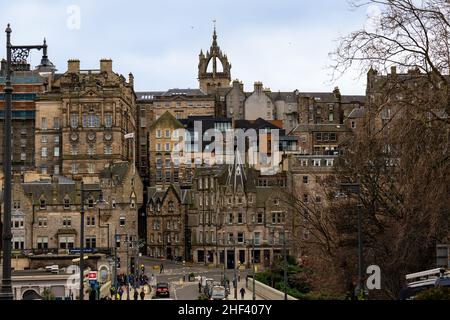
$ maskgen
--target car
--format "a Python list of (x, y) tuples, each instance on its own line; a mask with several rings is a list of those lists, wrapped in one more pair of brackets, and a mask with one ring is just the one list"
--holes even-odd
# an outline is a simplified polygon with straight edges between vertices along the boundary
[(226, 297), (226, 291), (225, 287), (221, 286), (213, 286), (211, 292), (211, 300), (224, 300)]
[(170, 297), (169, 283), (164, 283), (160, 282), (162, 283), (157, 283), (156, 288), (155, 295), (158, 297), (164, 296), (165, 297)]

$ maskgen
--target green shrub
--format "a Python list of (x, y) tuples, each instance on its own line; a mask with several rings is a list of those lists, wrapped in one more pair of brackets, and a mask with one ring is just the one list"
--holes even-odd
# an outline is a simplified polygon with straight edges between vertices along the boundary
[(209, 299), (205, 294), (201, 294), (199, 295), (197, 300), (209, 300)]
[(55, 296), (51, 290), (47, 288), (45, 289), (44, 290), (42, 294), (43, 300), (55, 300)]
[(450, 300), (450, 288), (448, 287), (435, 287), (437, 288), (432, 288), (425, 290), (421, 292), (415, 296), (415, 300)]

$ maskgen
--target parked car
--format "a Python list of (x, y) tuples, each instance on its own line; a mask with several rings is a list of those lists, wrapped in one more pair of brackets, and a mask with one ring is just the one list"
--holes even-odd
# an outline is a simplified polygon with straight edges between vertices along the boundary
[(207, 293), (208, 297), (211, 297), (212, 296), (212, 292), (213, 288), (217, 286), (221, 286), (221, 283), (217, 281), (213, 281), (212, 283), (209, 283), (207, 289)]
[(167, 283), (157, 283), (155, 295), (158, 297), (164, 296), (165, 297), (169, 298), (170, 296), (169, 284)]
[(222, 286), (214, 286), (212, 287), (211, 296), (211, 300), (224, 300), (226, 297), (226, 289)]

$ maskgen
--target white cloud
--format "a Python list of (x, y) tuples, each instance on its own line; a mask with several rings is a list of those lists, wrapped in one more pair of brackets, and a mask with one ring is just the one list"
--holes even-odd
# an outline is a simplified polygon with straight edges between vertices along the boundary
[[(61, 72), (66, 71), (66, 61), (70, 58), (79, 58), (83, 68), (98, 68), (99, 58), (113, 58), (115, 71), (125, 75), (133, 71), (137, 90), (162, 90), (172, 87), (198, 87), (197, 76), (198, 53), (202, 47), (204, 51), (210, 47), (212, 19), (218, 19), (219, 44), (233, 65), (232, 76), (244, 81), (247, 90), (252, 90), (254, 81), (261, 81), (273, 90), (329, 91), (338, 84), (344, 94), (364, 94), (365, 79), (354, 80), (356, 73), (350, 73), (335, 83), (330, 83), (328, 54), (337, 45), (333, 40), (363, 24), (366, 12), (349, 14), (346, 1), (320, 1), (312, 3), (307, 1), (245, 2), (237, 12), (227, 1), (209, 2), (207, 8), (182, 1), (164, 2), (134, 2), (125, 8), (122, 1), (96, 1), (78, 0), (57, 2), (48, 0), (32, 1), (14, 1), (0, 12), (0, 21), (11, 21), (13, 29), (13, 42), (24, 44), (41, 43), (43, 36), (47, 37), (50, 58)], [(67, 8), (72, 5), (78, 5), (81, 11), (81, 28), (73, 30), (67, 29)], [(41, 53), (33, 53), (32, 64), (38, 64)], [(350, 15), (356, 19), (344, 19)]]

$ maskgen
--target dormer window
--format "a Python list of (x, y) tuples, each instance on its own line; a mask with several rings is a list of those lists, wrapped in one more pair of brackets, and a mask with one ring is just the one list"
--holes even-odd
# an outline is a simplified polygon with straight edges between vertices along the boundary
[(40, 209), (42, 210), (46, 210), (46, 200), (42, 198), (40, 200)]
[(94, 201), (92, 197), (91, 196), (88, 200), (88, 208), (94, 208)]
[(70, 199), (67, 195), (64, 199), (64, 209), (70, 209)]

